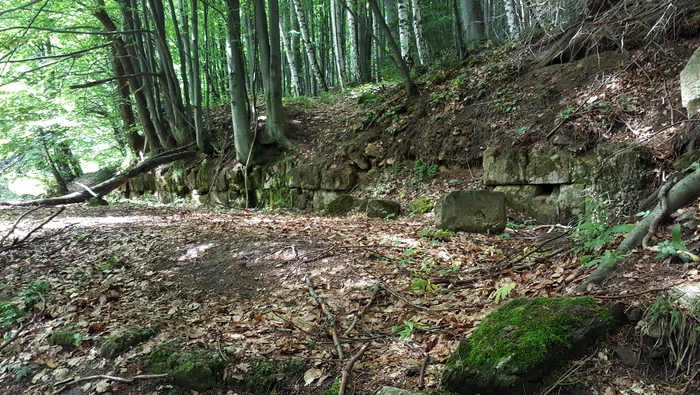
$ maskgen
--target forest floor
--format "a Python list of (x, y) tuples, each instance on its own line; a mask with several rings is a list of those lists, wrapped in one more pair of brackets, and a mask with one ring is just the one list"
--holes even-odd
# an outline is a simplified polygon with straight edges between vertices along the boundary
[[(10, 246), (9, 241), (23, 238), (56, 208), (35, 211), (24, 218), (0, 249), (0, 300), (23, 301), (32, 284), (48, 284), (50, 289), (29, 306), (17, 339), (0, 349), (0, 394), (57, 394), (63, 379), (103, 374), (127, 378), (146, 373), (144, 359), (156, 345), (183, 338), (185, 348), (214, 350), (227, 358), (225, 381), (210, 394), (244, 394), (233, 385), (266, 360), (300, 359), (299, 369), (278, 375), (277, 394), (321, 394), (340, 378), (347, 361), (365, 345), (369, 345), (354, 366), (350, 389), (352, 394), (371, 394), (383, 384), (414, 390), (437, 387), (442, 366), (452, 351), (498, 304), (493, 292), (516, 283), (510, 297), (571, 295), (586, 275), (567, 237), (542, 245), (566, 227), (537, 227), (514, 215), (507, 236), (459, 234), (443, 237), (430, 236), (433, 214), (374, 221), (354, 212), (342, 218), (281, 211), (225, 210), (128, 202), (106, 207), (71, 206), (22, 243)], [(658, 163), (657, 186), (694, 129), (682, 119), (677, 74), (700, 40), (678, 42), (656, 52), (601, 53), (576, 62), (529, 71), (518, 48), (491, 49), (456, 67), (434, 67), (417, 79), (422, 98), (407, 106), (399, 87), (377, 86), (326, 102), (298, 99), (286, 103), (290, 137), (297, 149), (283, 154), (295, 160), (346, 161), (372, 143), (382, 152), (356, 193), (407, 201), (418, 196), (437, 196), (449, 190), (480, 187), (480, 153), (489, 144), (526, 147), (552, 144), (559, 134), (572, 152), (582, 153), (604, 142), (639, 142), (651, 148)], [(646, 356), (632, 366), (615, 352), (621, 346), (640, 352), (641, 335), (627, 327), (575, 362), (548, 394), (641, 394), (700, 393), (694, 370), (678, 369)], [(618, 300), (629, 305), (647, 304), (679, 282), (700, 280), (698, 268), (657, 259), (651, 252), (634, 251), (603, 289), (588, 292), (603, 302)], [(76, 383), (60, 393), (172, 394), (178, 391), (157, 378), (129, 383), (101, 378)], [(100, 358), (96, 339), (156, 324), (161, 326), (156, 336), (110, 361)], [(414, 168), (407, 164), (400, 174), (392, 164), (419, 161), (440, 165), (437, 179), (409, 179)], [(51, 332), (67, 328), (80, 334), (77, 348), (67, 349), (48, 343)], [(9, 208), (0, 210), (0, 234), (6, 236), (24, 210)], [(328, 317), (310, 291), (309, 282), (335, 319), (344, 358), (339, 358)], [(213, 113), (212, 126), (223, 132), (231, 130), (226, 108)], [(663, 227), (658, 240), (671, 238)], [(697, 230), (686, 241), (698, 242)]]
[[(123, 205), (113, 208), (70, 207), (29, 238), (27, 243), (4, 252), (0, 257), (3, 294), (16, 293), (32, 282), (48, 282), (50, 289), (23, 320), (21, 335), (0, 353), (0, 387), (3, 394), (48, 394), (57, 389), (54, 384), (68, 378), (102, 374), (127, 378), (145, 373), (144, 359), (157, 344), (184, 338), (184, 348), (217, 350), (227, 357), (226, 382), (230, 384), (253, 372), (258, 363), (268, 360), (300, 359), (298, 369), (278, 376), (277, 394), (321, 394), (339, 378), (347, 360), (365, 344), (370, 344), (353, 369), (350, 393), (369, 394), (384, 384), (417, 390), (421, 384), (430, 389), (439, 383), (439, 371), (460, 340), (464, 339), (497, 304), (491, 293), (509, 283), (517, 284), (510, 296), (569, 296), (585, 275), (565, 237), (525, 257), (548, 234), (562, 229), (511, 224), (510, 237), (458, 234), (443, 238), (422, 237), (432, 224), (431, 215), (391, 220), (373, 220), (360, 217), (322, 217), (285, 213)], [(619, 332), (572, 366), (551, 394), (666, 394), (679, 392), (694, 379), (683, 372), (671, 374), (656, 360), (642, 359), (636, 368), (624, 365), (613, 351), (619, 343), (636, 349), (641, 339), (631, 328)], [(652, 301), (657, 293), (649, 290), (667, 289), (680, 280), (700, 280), (698, 269), (665, 264), (648, 253), (634, 253), (604, 290), (589, 293), (604, 301), (614, 299), (633, 304)], [(130, 384), (96, 378), (66, 389), (63, 393), (176, 394), (161, 380), (145, 380)], [(158, 324), (161, 328), (157, 336), (110, 361), (98, 356), (96, 338)], [(77, 348), (70, 350), (48, 343), (51, 332), (66, 328), (83, 335)], [(307, 278), (335, 318), (344, 358), (339, 360), (327, 317), (310, 293)], [(32, 212), (19, 225), (12, 237), (21, 237), (42, 222), (53, 208)], [(8, 208), (1, 212), (0, 233), (6, 234), (22, 211)], [(224, 383), (209, 394), (243, 394)], [(685, 393), (700, 391), (697, 381)]]

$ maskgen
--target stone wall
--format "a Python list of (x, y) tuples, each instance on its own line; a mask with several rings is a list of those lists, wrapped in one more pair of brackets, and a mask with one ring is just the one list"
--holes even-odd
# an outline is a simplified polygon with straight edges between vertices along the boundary
[[(356, 170), (349, 165), (337, 165), (321, 163), (303, 164), (294, 166), (288, 161), (265, 167), (255, 166), (248, 170), (248, 195), (249, 207), (293, 208), (302, 210), (311, 209), (321, 211), (333, 200), (356, 185), (358, 178)], [(154, 174), (146, 174), (130, 181), (121, 191), (128, 196), (138, 196), (152, 192), (161, 202), (168, 203), (178, 198), (192, 199), (203, 204), (245, 207), (245, 180), (242, 166), (233, 162), (224, 165), (217, 171), (218, 161), (207, 158), (199, 160), (197, 165), (189, 165), (184, 168), (174, 165), (160, 170)]]
[(653, 176), (653, 165), (651, 152), (646, 148), (634, 145), (599, 146), (592, 154), (576, 156), (565, 150), (558, 149), (540, 150), (488, 148), (484, 154), (484, 183), (496, 191), (504, 193), (509, 207), (535, 219), (540, 223), (564, 223), (583, 213), (585, 196), (595, 194), (609, 201), (615, 206), (626, 211), (634, 210), (637, 202), (646, 195), (648, 186)]

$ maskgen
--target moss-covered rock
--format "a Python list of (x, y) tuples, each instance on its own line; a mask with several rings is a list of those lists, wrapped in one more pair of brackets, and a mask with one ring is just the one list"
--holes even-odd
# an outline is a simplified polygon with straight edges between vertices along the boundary
[(391, 219), (396, 217), (400, 214), (401, 208), (399, 203), (392, 201), (388, 200), (376, 199), (371, 199), (367, 201), (366, 209), (366, 213), (369, 218), (374, 218)]
[(524, 149), (503, 150), (498, 148), (488, 148), (484, 153), (483, 158), (484, 181), (486, 185), (514, 185), (527, 184), (527, 175), (526, 170), (528, 163), (528, 151)]
[(470, 190), (468, 191), (453, 191), (443, 196), (436, 202), (435, 211), (435, 226), (440, 229), (478, 233), (502, 233), (506, 226), (506, 199), (503, 193), (484, 190)]
[(570, 165), (571, 159), (570, 155), (566, 154), (562, 151), (534, 150), (529, 152), (528, 157), (528, 164), (526, 168), (527, 179), (529, 184), (562, 184), (570, 182)]
[(321, 176), (321, 166), (317, 164), (301, 164), (289, 170), (287, 179), (287, 184), (289, 187), (296, 188), (310, 189), (314, 190), (320, 188)]
[(445, 389), (461, 394), (496, 395), (514, 393), (537, 393), (544, 383), (545, 379), (569, 360), (579, 357), (613, 326), (615, 322), (608, 308), (597, 306), (593, 297), (577, 298), (527, 298), (510, 300), (486, 317), (472, 335), (462, 342), (447, 362), (443, 373), (442, 382)]
[(49, 342), (53, 345), (57, 345), (62, 347), (64, 349), (70, 350), (76, 348), (83, 336), (80, 333), (72, 331), (65, 331), (59, 330), (52, 332), (49, 338)]
[(357, 172), (350, 166), (345, 165), (333, 168), (321, 170), (321, 183), (320, 185), (321, 189), (340, 191), (348, 191), (354, 187), (357, 181)]
[(355, 205), (355, 199), (350, 195), (344, 194), (337, 197), (328, 203), (325, 208), (324, 214), (329, 215), (342, 215), (347, 213), (353, 209)]
[(418, 198), (412, 201), (409, 205), (409, 210), (412, 214), (417, 215), (422, 215), (429, 212), (433, 210), (435, 201), (435, 199), (428, 197), (421, 197), (423, 198)]
[(202, 392), (213, 388), (216, 384), (223, 376), (224, 364), (220, 357), (217, 353), (209, 352), (202, 350), (194, 352), (181, 352), (175, 343), (171, 343), (156, 347), (147, 358), (147, 367), (150, 372), (160, 374), (168, 374), (170, 381), (174, 384), (187, 389)]
[(258, 365), (255, 371), (244, 379), (242, 389), (247, 392), (257, 395), (266, 395), (272, 390), (276, 383), (275, 375), (276, 371), (272, 364), (266, 362)]
[(103, 358), (109, 359), (113, 359), (117, 356), (130, 348), (148, 340), (156, 334), (158, 328), (154, 327), (155, 328), (140, 328), (130, 329), (110, 337), (104, 341), (100, 347), (100, 353)]

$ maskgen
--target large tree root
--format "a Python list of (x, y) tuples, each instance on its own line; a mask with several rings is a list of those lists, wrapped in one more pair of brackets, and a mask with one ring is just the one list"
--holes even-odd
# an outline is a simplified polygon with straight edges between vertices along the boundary
[[(641, 244), (644, 238), (650, 231), (650, 227), (661, 220), (667, 215), (677, 210), (690, 201), (700, 196), (700, 170), (696, 170), (679, 181), (671, 187), (665, 199), (667, 203), (665, 209), (660, 201), (656, 206), (643, 220), (640, 221), (621, 243), (616, 250), (615, 256), (625, 255)], [(578, 287), (578, 291), (586, 291), (591, 284), (599, 285), (616, 269), (617, 265), (615, 258), (609, 261), (601, 263), (595, 271), (591, 273), (585, 281)]]
[(51, 206), (67, 204), (81, 203), (93, 197), (102, 197), (116, 189), (130, 180), (154, 169), (158, 166), (194, 156), (197, 151), (189, 150), (193, 147), (193, 143), (188, 146), (166, 152), (145, 160), (141, 162), (132, 168), (108, 180), (98, 184), (83, 191), (76, 192), (57, 197), (48, 198), (25, 201), (0, 201), (0, 206)]

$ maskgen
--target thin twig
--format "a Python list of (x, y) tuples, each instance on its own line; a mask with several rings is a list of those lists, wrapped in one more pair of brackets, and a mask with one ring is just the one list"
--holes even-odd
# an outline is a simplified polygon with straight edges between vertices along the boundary
[(47, 224), (57, 216), (62, 213), (65, 209), (65, 207), (61, 207), (57, 212), (53, 214), (43, 222), (39, 225), (30, 231), (23, 239), (19, 241), (20, 244), (24, 242), (34, 233), (40, 229)]
[(354, 318), (353, 322), (343, 334), (344, 337), (347, 337), (352, 330), (356, 324), (364, 315), (368, 309), (373, 303), (376, 299), (378, 293), (382, 288), (380, 283), (376, 283), (373, 287), (373, 291), (369, 300), (360, 312)]
[(426, 353), (423, 361), (421, 367), (420, 371), (418, 389), (421, 390), (424, 388), (424, 384), (425, 372), (430, 359), (430, 354)]
[(9, 237), (10, 234), (12, 234), (19, 224), (23, 218), (30, 214), (31, 213), (43, 207), (39, 206), (29, 210), (20, 216), (15, 222), (8, 232), (0, 240), (0, 246), (4, 244), (5, 240)]
[(319, 296), (315, 291), (309, 273), (305, 273), (305, 279), (309, 292), (314, 299), (321, 307), (323, 311), (326, 315), (331, 325), (331, 330), (333, 341), (336, 347), (338, 354), (339, 359), (344, 359), (342, 347), (338, 338), (337, 331), (335, 316), (330, 312), (326, 303), (324, 299)]
[(23, 324), (20, 324), (19, 328), (17, 330), (14, 335), (1, 344), (0, 345), (0, 351), (5, 348), (14, 341), (18, 338), (20, 337), (21, 332), (23, 329)]
[(357, 360), (361, 357), (368, 347), (369, 347), (370, 343), (365, 343), (359, 350), (347, 363), (342, 373), (341, 379), (341, 383), (338, 391), (338, 395), (344, 395), (349, 379), (351, 375), (353, 366)]
[(685, 279), (673, 284), (662, 287), (650, 289), (642, 291), (636, 293), (619, 295), (604, 295), (589, 294), (587, 295), (597, 299), (608, 300), (631, 298), (637, 297), (649, 293), (658, 292), (666, 290), (682, 284), (689, 280)]

